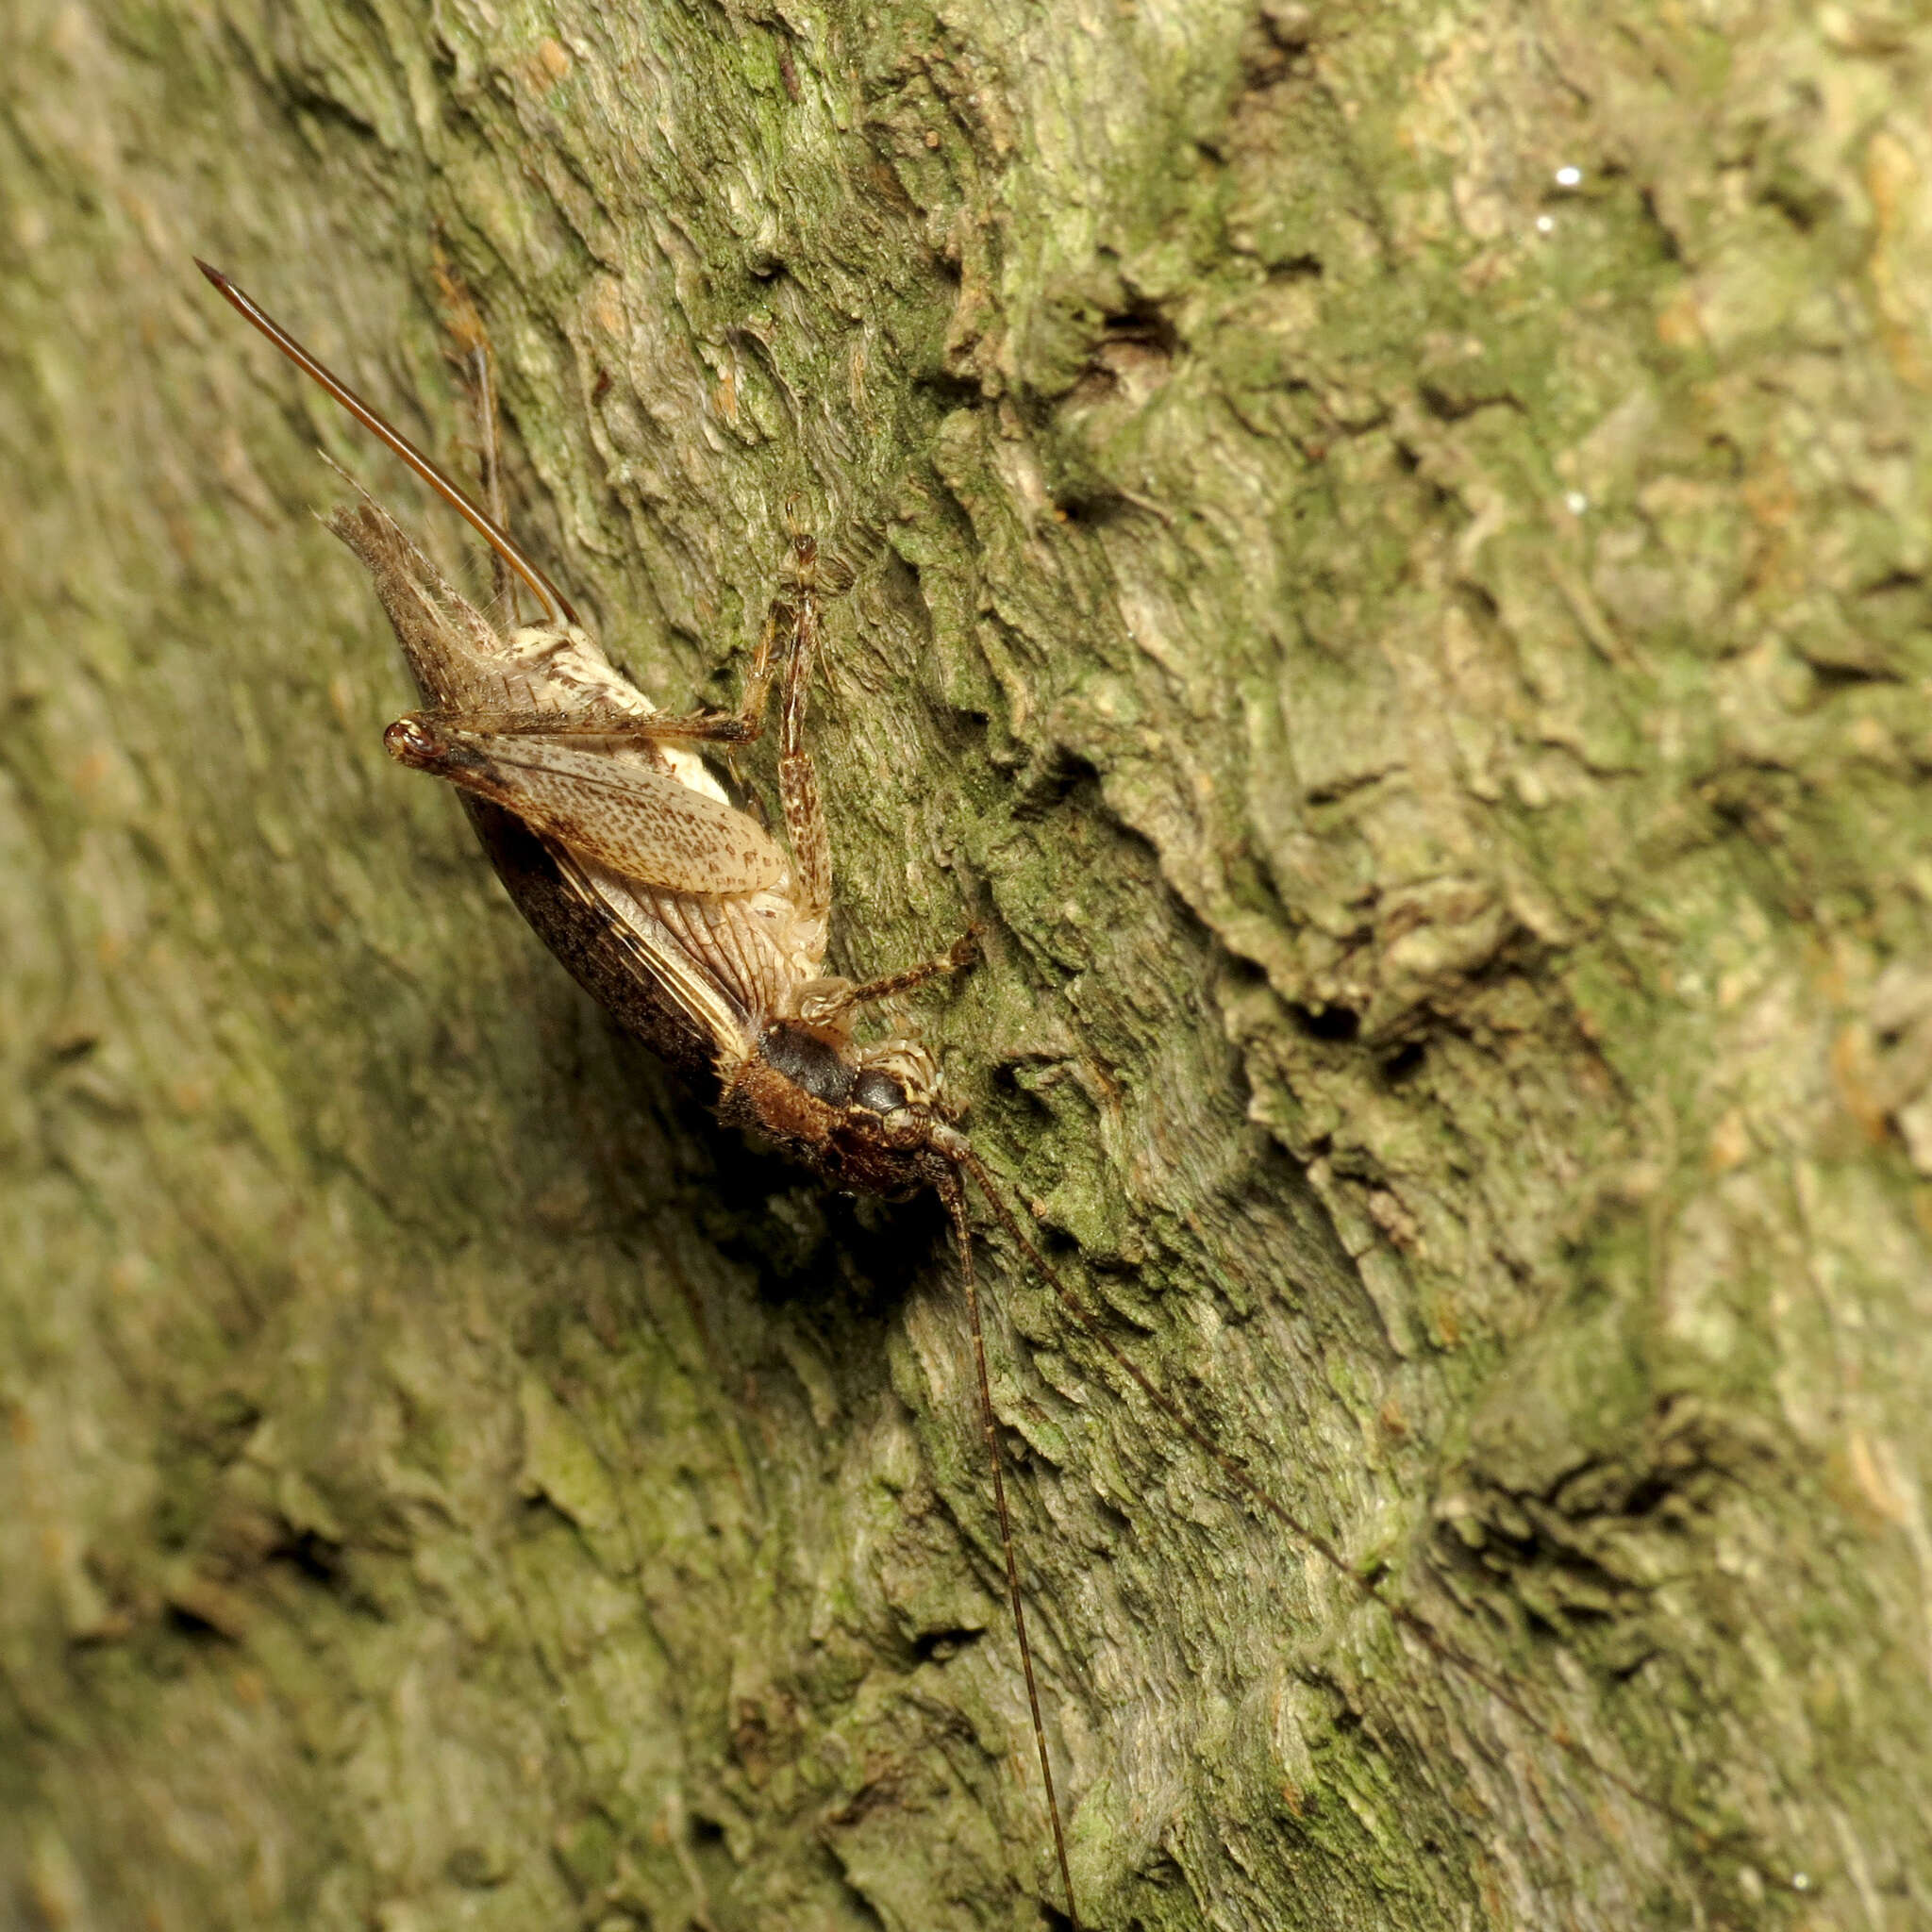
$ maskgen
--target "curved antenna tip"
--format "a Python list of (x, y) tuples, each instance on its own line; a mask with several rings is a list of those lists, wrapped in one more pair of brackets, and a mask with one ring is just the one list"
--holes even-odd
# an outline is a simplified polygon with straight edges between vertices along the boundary
[(512, 537), (474, 503), (441, 469), (259, 308), (221, 271), (195, 256), (195, 266), (228, 303), (463, 517), (501, 558), (532, 590), (551, 623), (561, 625), (577, 624), (577, 613), (550, 579), (519, 547)]

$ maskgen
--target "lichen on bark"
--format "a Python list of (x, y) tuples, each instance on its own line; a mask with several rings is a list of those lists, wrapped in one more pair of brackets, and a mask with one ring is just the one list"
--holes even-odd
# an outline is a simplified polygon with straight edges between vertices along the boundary
[(428, 445), (462, 461), (447, 291), (474, 298), (500, 361), (519, 529), (654, 695), (725, 699), (778, 566), (790, 494), (853, 564), (815, 725), (840, 861), (837, 958), (870, 974), (987, 925), (987, 964), (918, 1009), (991, 1164), (1133, 1356), (1366, 1578), (1509, 1680), (1536, 1724), (1436, 1658), (1260, 1512), (1122, 1378), (994, 1238), (996, 1391), (1084, 1919), (1098, 1927), (1907, 1926), (1924, 1921), (1932, 1173), (1929, 439), (1927, 30), (1907, 8), (1207, 4), (589, 8), (22, 0), (6, 22), (0, 438), (5, 456), (0, 1394), (0, 1910), (28, 1926), (982, 1927), (1051, 1924), (1056, 1898), (942, 1217), (838, 1202), (735, 1139), (581, 1000), (502, 902), (451, 801), (379, 755), (404, 684), (366, 584), (307, 512), (333, 500), (318, 440), (462, 562), (458, 541), (208, 293), (188, 257), (219, 261)]

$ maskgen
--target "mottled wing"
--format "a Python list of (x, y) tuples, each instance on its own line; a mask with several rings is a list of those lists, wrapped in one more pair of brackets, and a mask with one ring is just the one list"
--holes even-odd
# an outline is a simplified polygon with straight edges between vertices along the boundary
[(789, 864), (774, 841), (747, 815), (634, 759), (563, 741), (472, 730), (416, 715), (392, 724), (386, 740), (393, 756), (510, 810), (534, 829), (583, 858), (644, 885), (680, 893), (728, 895), (776, 890), (789, 878)]
[(712, 958), (695, 956), (664, 914), (694, 903), (717, 909), (735, 902), (674, 894), (637, 886), (602, 869), (586, 867), (566, 853), (559, 856), (559, 871), (588, 901), (603, 909), (607, 942), (627, 954), (711, 1045), (713, 1065), (739, 1063), (753, 1051), (760, 1008), (746, 999), (742, 990), (710, 969)]

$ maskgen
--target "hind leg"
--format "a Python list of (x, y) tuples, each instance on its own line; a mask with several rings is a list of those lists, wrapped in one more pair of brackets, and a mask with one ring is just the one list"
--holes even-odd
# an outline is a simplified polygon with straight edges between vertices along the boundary
[[(493, 366), (488, 344), (479, 339), (465, 360), (465, 376), (476, 426), (479, 489), (487, 513), (499, 526), (507, 526)], [(491, 553), (492, 602), (508, 612), (512, 627), (522, 625), (516, 577), (504, 558), (493, 548)]]

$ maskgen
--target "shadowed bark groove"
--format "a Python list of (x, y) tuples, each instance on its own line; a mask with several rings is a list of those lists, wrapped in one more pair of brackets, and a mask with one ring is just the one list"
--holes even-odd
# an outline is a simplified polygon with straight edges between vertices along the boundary
[(337, 498), (316, 441), (365, 477), (480, 595), (482, 565), (198, 280), (192, 251), (221, 264), (444, 460), (468, 467), (450, 350), (467, 291), (500, 358), (514, 525), (621, 659), (669, 707), (731, 696), (781, 559), (788, 493), (851, 567), (815, 727), (840, 867), (834, 965), (865, 979), (987, 927), (982, 967), (912, 1001), (995, 1175), (1132, 1357), (1353, 1565), (1695, 1833), (1596, 1775), (1349, 1590), (1147, 1404), (995, 1235), (983, 1262), (1013, 1508), (1084, 1915), (1095, 1928), (1912, 1927), (1932, 1919), (1924, 1415), (1932, 1411), (1932, 37), (1907, 8), (961, 1), (958, 6), (345, 8), (318, 0), (17, 0), (1, 118), (0, 926), (0, 1920), (53, 1928), (1010, 1928), (1059, 1923), (943, 1213), (842, 1204), (732, 1137), (579, 997), (503, 902), (452, 798), (381, 757), (406, 685), (367, 583), (308, 512)]

